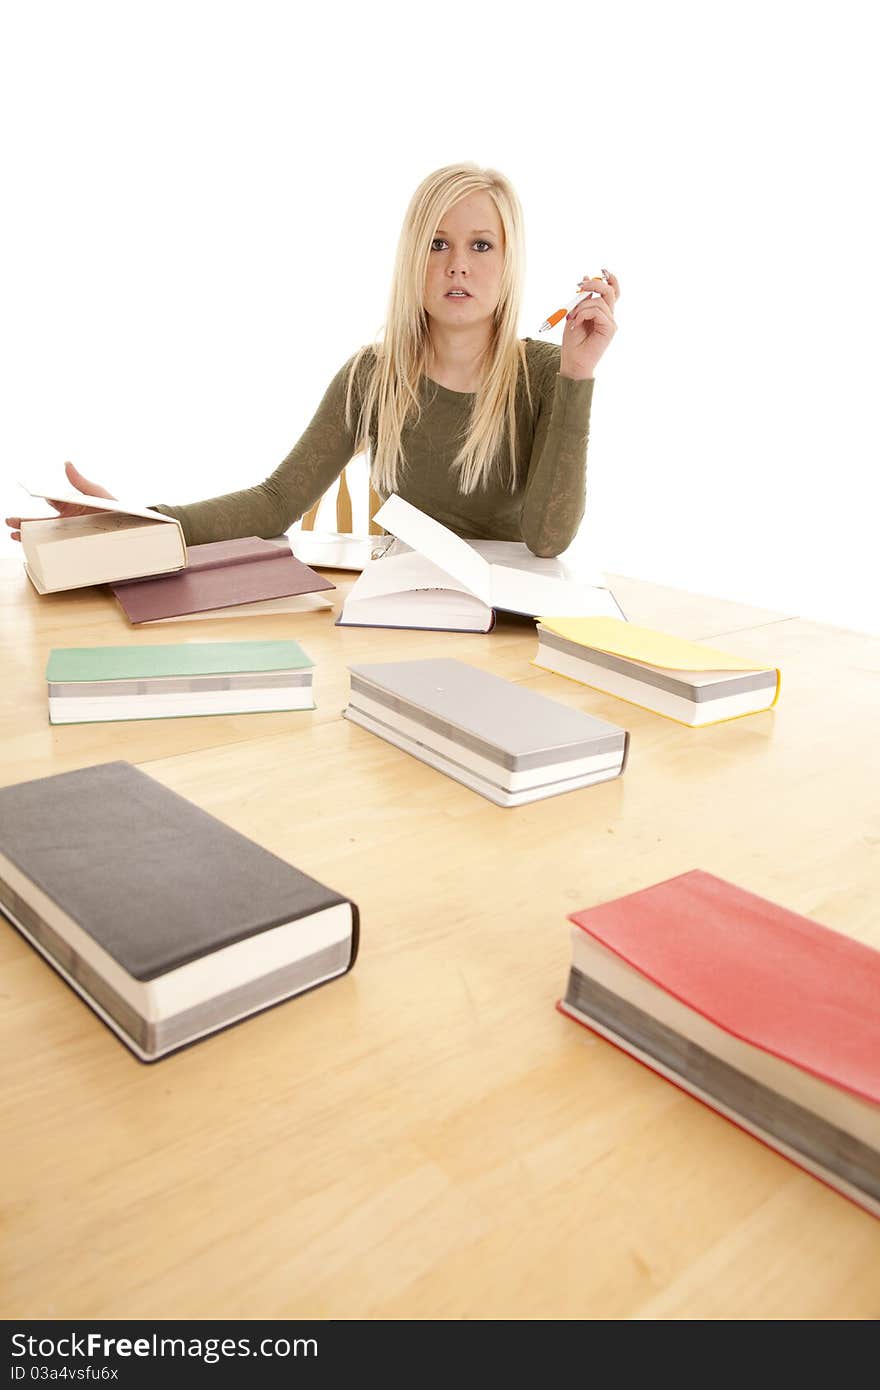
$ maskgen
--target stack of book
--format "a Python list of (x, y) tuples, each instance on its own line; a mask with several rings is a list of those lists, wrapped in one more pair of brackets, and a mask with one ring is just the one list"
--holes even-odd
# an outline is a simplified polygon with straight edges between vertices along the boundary
[(880, 953), (711, 874), (696, 870), (572, 915), (572, 960), (566, 993), (559, 1008), (870, 1211), (880, 1216)]
[(0, 910), (139, 1058), (147, 1062), (345, 973), (354, 965), (358, 944), (358, 909), (351, 900), (316, 881), (125, 762), (113, 762), (0, 788)]
[(312, 689), (313, 663), (296, 641), (286, 640), (52, 649), (47, 666), (49, 720), (55, 724), (311, 709), (315, 708)]
[(350, 666), (350, 696), (345, 717), (500, 805), (510, 807), (615, 778), (624, 770), (629, 734), (624, 730), (469, 665), (449, 658)]
[(715, 723), (772, 708), (779, 696), (780, 671), (711, 647), (607, 617), (543, 617), (537, 625), (538, 643), (534, 664), (693, 727)]

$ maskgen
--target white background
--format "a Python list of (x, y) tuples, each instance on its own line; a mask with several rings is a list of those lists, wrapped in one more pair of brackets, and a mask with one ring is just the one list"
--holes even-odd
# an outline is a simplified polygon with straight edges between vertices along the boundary
[(461, 158), (500, 168), (514, 181), (526, 214), (527, 280), (521, 334), (531, 336), (582, 275), (609, 265), (622, 280), (618, 334), (597, 372), (589, 461), (587, 518), (576, 545), (608, 569), (864, 630), (880, 631), (875, 536), (878, 518), (877, 377), (878, 270), (876, 73), (868, 4), (689, 4), (471, 5), (235, 3), (7, 3), (0, 29), (0, 116), (3, 128), (0, 479), (2, 515), (23, 510), (17, 478), (59, 481), (65, 458), (125, 499), (179, 504), (261, 481), (296, 441), (340, 364), (381, 330), (398, 232), (411, 192), (428, 171)]

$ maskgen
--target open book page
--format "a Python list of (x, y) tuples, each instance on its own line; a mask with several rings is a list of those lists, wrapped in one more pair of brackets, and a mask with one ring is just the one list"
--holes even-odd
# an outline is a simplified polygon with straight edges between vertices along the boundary
[(367, 564), (351, 594), (359, 600), (418, 590), (429, 589), (455, 591), (472, 596), (472, 590), (464, 583), (416, 551), (401, 548)]
[(574, 562), (558, 557), (538, 557), (522, 542), (487, 540), (470, 540), (466, 543), (492, 565), (499, 565), (592, 587), (605, 587), (605, 576), (599, 568), (580, 559)]
[[(563, 565), (557, 559), (534, 557), (522, 543), (464, 540), (396, 495), (391, 495), (376, 514), (376, 521), (447, 575), (452, 576), (489, 606), (533, 616), (548, 612), (558, 616), (595, 615), (624, 616), (610, 591), (601, 586), (567, 579)], [(504, 556), (509, 563), (497, 563), (494, 556)], [(389, 553), (382, 562), (387, 564), (392, 557)]]
[(486, 605), (491, 605), (490, 591), (491, 587), (490, 566), (470, 545), (445, 527), (393, 493), (375, 514), (375, 521), (430, 561), (448, 576), (454, 576), (463, 588), (478, 596)]
[(176, 519), (137, 504), (131, 505), (117, 499), (90, 496), (77, 491), (66, 482), (59, 487), (43, 489), (38, 487), (32, 488), (19, 481), (19, 485), (31, 497), (39, 499), (65, 502), (85, 505), (98, 511), (116, 513), (179, 525)]
[(585, 616), (608, 616), (622, 619), (624, 615), (610, 590), (602, 587), (593, 587), (497, 564), (491, 566), (492, 582), (491, 604), (495, 608), (535, 616), (547, 613), (562, 617)]
[(321, 533), (292, 529), (288, 536), (281, 539), (289, 542), (295, 556), (311, 568), (337, 569), (357, 572), (365, 569), (372, 559), (379, 557), (394, 543), (394, 538), (389, 535), (363, 537), (340, 533)]

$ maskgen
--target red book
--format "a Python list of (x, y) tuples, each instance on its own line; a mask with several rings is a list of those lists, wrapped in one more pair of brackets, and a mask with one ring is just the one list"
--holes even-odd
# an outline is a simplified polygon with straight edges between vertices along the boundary
[(699, 869), (573, 915), (572, 968), (561, 1009), (875, 1214), (880, 1216), (880, 952)]
[(290, 547), (257, 537), (247, 537), (188, 547), (186, 568), (174, 574), (119, 583), (109, 586), (130, 620), (134, 624), (174, 618), (247, 604), (308, 594), (334, 588), (333, 584), (293, 557)]

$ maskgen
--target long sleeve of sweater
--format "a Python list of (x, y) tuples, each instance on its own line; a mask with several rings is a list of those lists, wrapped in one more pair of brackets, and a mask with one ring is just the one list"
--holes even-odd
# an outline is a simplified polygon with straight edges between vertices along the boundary
[(586, 495), (586, 460), (594, 380), (575, 380), (556, 374), (547, 379), (542, 396), (533, 442), (523, 500), (521, 523), (523, 541), (536, 556), (554, 556), (565, 550), (573, 541), (585, 511)]
[[(349, 360), (333, 378), (311, 421), (293, 448), (270, 476), (256, 486), (187, 505), (157, 505), (154, 509), (176, 518), (182, 525), (187, 545), (253, 535), (267, 538), (282, 534), (317, 501), (340, 474), (355, 452), (353, 432), (345, 426), (345, 399)], [(356, 395), (353, 423), (356, 423), (358, 400)]]
[[(516, 461), (517, 485), (512, 491), (503, 480), (504, 471), (470, 494), (463, 494), (452, 461), (467, 424), (474, 397), (422, 379), (423, 409), (419, 422), (407, 428), (406, 463), (397, 489), (404, 498), (463, 537), (524, 541), (536, 555), (554, 556), (570, 546), (585, 511), (586, 458), (593, 383), (560, 376), (560, 347), (527, 339), (533, 412), (522, 395), (517, 417)], [(327, 491), (355, 453), (353, 433), (345, 425), (345, 397), (350, 359), (335, 375), (306, 430), (276, 470), (259, 485), (187, 505), (159, 505), (156, 509), (179, 520), (189, 545), (249, 535), (272, 536), (282, 534)], [(354, 424), (361, 403), (364, 381), (362, 377), (354, 387)]]

